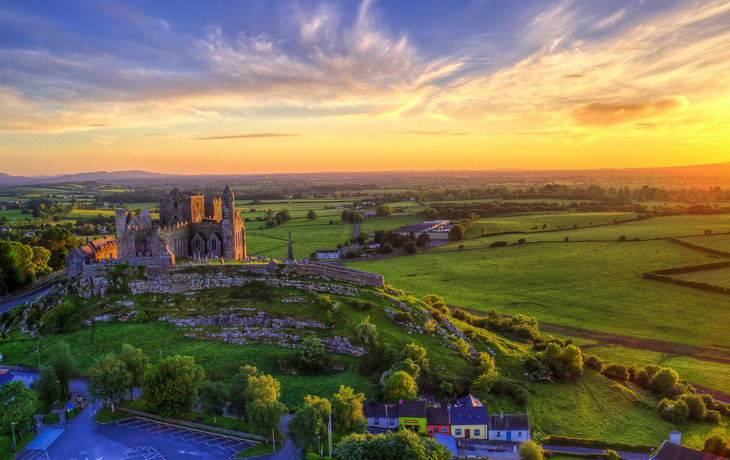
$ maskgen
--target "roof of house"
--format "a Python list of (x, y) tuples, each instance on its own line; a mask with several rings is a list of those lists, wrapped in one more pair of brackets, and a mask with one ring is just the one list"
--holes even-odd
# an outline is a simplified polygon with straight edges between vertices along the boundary
[(482, 405), (479, 399), (469, 395), (458, 400), (456, 405), (451, 409), (450, 421), (452, 425), (455, 424), (459, 425), (470, 424), (488, 424), (488, 417), (486, 407)]
[(527, 414), (518, 414), (514, 415), (506, 415), (502, 416), (498, 415), (489, 415), (489, 420), (490, 430), (501, 431), (524, 430), (529, 430), (530, 426), (529, 422), (529, 418)]
[(398, 404), (399, 417), (426, 418), (427, 416), (427, 405), (426, 401), (403, 401)]
[(692, 449), (666, 441), (664, 441), (661, 447), (651, 458), (659, 460), (722, 460), (723, 458), (716, 455)]
[(106, 237), (96, 239), (90, 241), (89, 245), (91, 245), (93, 249), (98, 249), (105, 245), (112, 244), (116, 244), (116, 239), (112, 236), (104, 236)]
[(9, 372), (5, 372), (7, 373), (0, 373), (0, 386), (2, 386), (7, 383), (8, 383), (14, 379), (14, 375)]
[(427, 410), (427, 425), (435, 425), (444, 426), (449, 425), (449, 411), (445, 408), (436, 408), (429, 407)]
[[(363, 403), (363, 413), (366, 418), (398, 418), (398, 404), (390, 404), (375, 402), (370, 402), (368, 403)], [(385, 410), (387, 405), (387, 411)]]

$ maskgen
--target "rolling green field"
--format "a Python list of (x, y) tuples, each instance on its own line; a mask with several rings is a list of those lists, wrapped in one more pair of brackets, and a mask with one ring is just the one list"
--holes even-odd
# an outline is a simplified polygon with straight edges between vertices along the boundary
[(678, 274), (671, 275), (672, 277), (684, 280), (706, 283), (723, 287), (730, 288), (730, 268), (722, 268), (720, 269), (706, 270), (702, 271)]
[[(546, 243), (515, 245), (498, 248), (440, 252), (433, 251), (410, 256), (368, 261), (348, 262), (348, 266), (384, 275), (386, 283), (406, 289), (419, 296), (434, 292), (444, 296), (446, 303), (485, 312), (493, 309), (506, 314), (521, 313), (536, 317), (540, 321), (570, 327), (582, 331), (598, 331), (604, 334), (648, 339), (647, 349), (652, 350), (651, 339), (678, 343), (676, 354), (681, 355), (681, 345), (710, 347), (723, 355), (730, 346), (724, 324), (730, 320), (727, 295), (642, 279), (642, 273), (650, 270), (717, 261), (718, 257), (677, 245), (665, 240), (653, 240), (627, 243)], [(726, 377), (720, 386), (707, 369), (698, 369), (696, 383), (721, 389), (730, 387)], [(640, 361), (634, 358), (627, 365)]]
[(28, 219), (33, 217), (31, 213), (26, 214), (22, 214), (22, 210), (0, 210), (0, 217), (4, 216), (8, 216), (8, 219), (12, 222), (23, 219)]
[(682, 240), (705, 247), (718, 250), (730, 252), (730, 234), (727, 233), (721, 234), (716, 233), (712, 235), (693, 236), (691, 237), (682, 238)]
[[(621, 221), (636, 218), (636, 213), (562, 213), (533, 214), (517, 216), (503, 216), (491, 218), (483, 218), (473, 224), (466, 234), (467, 238), (480, 236), (481, 228), (485, 227), (488, 232), (496, 233), (503, 232), (529, 232), (531, 228), (538, 226), (538, 233), (547, 222), (550, 230), (558, 229), (558, 226), (573, 227), (576, 223), (581, 227), (587, 227), (591, 225), (608, 224), (617, 218)], [(540, 234), (550, 234), (544, 232)]]

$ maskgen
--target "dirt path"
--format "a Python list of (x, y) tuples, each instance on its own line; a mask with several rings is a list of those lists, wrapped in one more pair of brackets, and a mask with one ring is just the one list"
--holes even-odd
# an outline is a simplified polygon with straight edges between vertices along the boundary
[[(617, 345), (625, 347), (662, 353), (672, 357), (689, 357), (704, 361), (730, 364), (730, 347), (717, 345), (709, 346), (701, 346), (685, 344), (680, 344), (668, 341), (588, 330), (575, 327), (540, 321), (539, 326), (541, 331), (558, 334), (570, 337), (590, 339), (599, 342), (598, 344), (581, 346), (582, 349), (606, 345)], [(458, 308), (478, 316), (486, 316), (486, 312), (469, 308), (460, 307), (449, 305), (450, 309)], [(511, 315), (502, 315), (508, 317)]]

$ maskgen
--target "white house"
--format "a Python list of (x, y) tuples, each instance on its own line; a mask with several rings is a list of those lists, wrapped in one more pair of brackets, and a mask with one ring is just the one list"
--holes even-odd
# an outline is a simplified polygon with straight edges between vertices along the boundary
[(338, 259), (340, 254), (340, 251), (336, 249), (332, 249), (334, 250), (317, 250), (316, 252), (317, 258), (318, 260), (325, 259)]
[(372, 402), (368, 403), (363, 403), (363, 414), (367, 419), (367, 425), (369, 429), (397, 430), (399, 422), (399, 409), (397, 404), (389, 404), (383, 403)]
[(501, 412), (500, 415), (489, 415), (489, 440), (502, 441), (522, 442), (531, 440), (529, 418), (527, 414), (505, 415)]

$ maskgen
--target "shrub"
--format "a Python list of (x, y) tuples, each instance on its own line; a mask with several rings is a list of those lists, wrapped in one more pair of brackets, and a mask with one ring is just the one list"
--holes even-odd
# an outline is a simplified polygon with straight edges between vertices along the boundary
[(134, 318), (134, 322), (138, 324), (148, 323), (149, 319), (148, 311), (144, 310), (140, 310), (138, 311), (137, 311)]
[(526, 241), (526, 239), (524, 238), (520, 238), (517, 240), (518, 244), (524, 244)]
[(357, 252), (353, 250), (348, 250), (344, 257), (347, 259), (354, 259), (358, 257)]
[(585, 360), (584, 361), (584, 365), (599, 372), (602, 372), (604, 367), (603, 363), (595, 356), (593, 355), (584, 355)]
[(565, 236), (564, 239), (565, 242), (569, 242), (570, 241), (570, 237), (569, 236)]
[(628, 372), (625, 366), (618, 364), (611, 364), (606, 367), (604, 371), (604, 375), (608, 377), (624, 381), (628, 380), (629, 376)]
[(381, 248), (381, 253), (384, 254), (391, 254), (393, 251), (393, 246), (389, 243), (385, 243)]
[(709, 423), (719, 424), (722, 419), (722, 415), (718, 411), (714, 410), (708, 410), (705, 417), (705, 421)]
[(412, 323), (413, 320), (412, 317), (409, 313), (405, 312), (399, 312), (395, 314), (393, 318), (395, 322), (403, 324)]
[(620, 235), (618, 239), (618, 241), (626, 241), (626, 236), (624, 235)]
[(496, 241), (492, 243), (491, 242), (490, 247), (496, 247), (507, 246), (509, 242), (505, 241)]
[(417, 251), (417, 244), (411, 241), (409, 241), (409, 242), (405, 244), (404, 249), (406, 254), (415, 254)]

